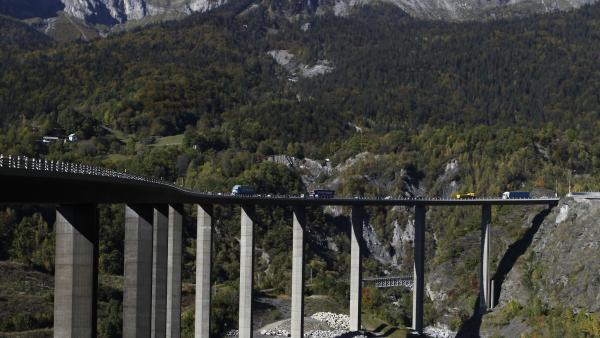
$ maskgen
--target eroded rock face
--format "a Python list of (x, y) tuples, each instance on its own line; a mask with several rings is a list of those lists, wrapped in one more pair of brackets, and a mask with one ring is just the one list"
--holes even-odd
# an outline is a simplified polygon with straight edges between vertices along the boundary
[[(384, 0), (387, 2), (395, 4), (406, 12), (413, 16), (432, 19), (459, 20), (480, 19), (484, 17), (491, 17), (502, 16), (503, 12), (528, 13), (544, 13), (581, 7), (583, 5), (596, 2), (596, 0), (555, 0), (551, 1), (537, 0), (500, 0), (482, 1), (460, 0)], [(342, 16), (347, 16), (351, 8), (374, 2), (373, 0), (337, 0), (334, 6), (334, 14)]]
[[(586, 4), (594, 3), (599, 0), (499, 0), (481, 1), (459, 0), (309, 0), (302, 1), (282, 10), (282, 14), (293, 17), (300, 12), (321, 15), (327, 13), (347, 17), (353, 14), (354, 9), (364, 6), (375, 5), (381, 2), (391, 3), (414, 17), (455, 21), (488, 19), (550, 12), (578, 8)], [(46, 18), (56, 17), (61, 10), (73, 17), (83, 20), (92, 25), (99, 24), (112, 26), (130, 21), (167, 13), (169, 17), (186, 15), (196, 12), (206, 12), (230, 2), (230, 0), (42, 0), (5, 0), (0, 2), (0, 13), (22, 19), (37, 17)], [(307, 69), (298, 69), (298, 75), (307, 77), (324, 74), (333, 70), (334, 66), (328, 60), (318, 60), (316, 65), (306, 65)], [(269, 1), (257, 1), (248, 8), (260, 5), (270, 6)], [(309, 29), (304, 25), (303, 30)]]
[(507, 276), (499, 298), (501, 306), (512, 300), (524, 304), (528, 303), (531, 296), (535, 295), (551, 307), (565, 307), (579, 309), (588, 312), (597, 312), (600, 308), (600, 229), (600, 201), (568, 198), (561, 201), (546, 218), (533, 238), (531, 246)]
[(153, 0), (62, 0), (65, 6), (64, 11), (74, 17), (82, 19), (92, 23), (108, 24), (109, 25), (121, 23), (132, 20), (138, 20), (148, 16), (156, 15), (168, 12), (173, 12), (185, 14), (189, 14), (193, 12), (203, 12), (220, 6), (226, 3), (227, 0)]
[(542, 225), (534, 238), (532, 250), (533, 258), (531, 265), (533, 272), (531, 278), (535, 292), (543, 301), (554, 307), (559, 306), (566, 306), (581, 309), (588, 312), (596, 312), (600, 310), (600, 201), (596, 200), (574, 199), (569, 198), (561, 201), (560, 205), (554, 209), (553, 213)]

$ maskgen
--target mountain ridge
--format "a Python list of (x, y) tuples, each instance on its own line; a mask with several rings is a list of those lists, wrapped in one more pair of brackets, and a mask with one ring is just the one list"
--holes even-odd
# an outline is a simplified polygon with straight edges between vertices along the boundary
[[(339, 16), (351, 16), (357, 8), (385, 3), (393, 5), (415, 18), (431, 20), (456, 21), (487, 20), (575, 9), (587, 4), (593, 4), (598, 0), (555, 0), (551, 1), (537, 0), (497, 0), (472, 2), (463, 0), (319, 0), (294, 3), (286, 1), (258, 0), (249, 1), (245, 0), (53, 0), (49, 1), (29, 0), (20, 1), (14, 0), (0, 0), (0, 14), (27, 21), (36, 28), (59, 40), (69, 40), (71, 37), (65, 39), (55, 26), (58, 18), (65, 16), (74, 18), (89, 26), (83, 30), (95, 29), (97, 33), (88, 35), (105, 36), (111, 32), (159, 21), (171, 20), (185, 17), (195, 13), (205, 13), (228, 5), (243, 6), (248, 9), (260, 6), (267, 8), (272, 12), (292, 20), (305, 16), (320, 16), (329, 13)], [(81, 31), (81, 25), (69, 19), (73, 31)], [(80, 39), (88, 40), (87, 36), (79, 36)], [(72, 32), (68, 32), (66, 36), (73, 36)]]

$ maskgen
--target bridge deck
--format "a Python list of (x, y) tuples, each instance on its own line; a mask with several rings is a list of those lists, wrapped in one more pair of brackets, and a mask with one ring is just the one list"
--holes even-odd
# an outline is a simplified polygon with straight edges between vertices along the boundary
[(322, 206), (326, 205), (397, 206), (442, 206), (495, 205), (557, 205), (559, 198), (504, 199), (493, 197), (488, 198), (456, 199), (425, 197), (419, 198), (340, 197), (332, 198), (313, 198), (285, 195), (260, 195), (242, 196), (225, 193), (203, 192), (194, 191), (166, 182), (134, 175), (119, 173), (101, 168), (74, 165), (57, 170), (55, 166), (48, 169), (45, 164), (24, 166), (8, 165), (5, 158), (0, 160), (0, 203), (80, 204), (101, 203), (165, 203), (234, 204), (284, 205)]

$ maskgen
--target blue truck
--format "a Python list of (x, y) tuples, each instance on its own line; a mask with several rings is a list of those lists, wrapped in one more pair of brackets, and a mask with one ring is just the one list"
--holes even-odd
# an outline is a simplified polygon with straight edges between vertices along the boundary
[(334, 190), (316, 189), (309, 193), (309, 196), (312, 198), (334, 198), (335, 196), (335, 192)]
[(507, 191), (503, 193), (502, 198), (503, 199), (526, 199), (531, 198), (530, 193), (531, 192), (521, 191)]
[(256, 191), (254, 187), (245, 185), (234, 185), (231, 192), (232, 195), (252, 195), (256, 193)]

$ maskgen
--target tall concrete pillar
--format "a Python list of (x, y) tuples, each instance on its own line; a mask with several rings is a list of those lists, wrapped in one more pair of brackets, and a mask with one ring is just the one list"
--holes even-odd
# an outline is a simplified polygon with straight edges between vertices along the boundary
[(54, 337), (96, 337), (97, 306), (98, 263), (98, 232), (97, 213), (95, 205), (83, 205), (81, 206), (62, 206), (57, 209), (55, 231), (56, 238), (55, 263), (54, 323)]
[(166, 313), (167, 291), (167, 276), (168, 224), (168, 205), (159, 205), (154, 207), (153, 220), (153, 226), (152, 255), (153, 259), (152, 264), (152, 296), (151, 319), (151, 338), (164, 338), (166, 334)]
[(425, 241), (425, 218), (426, 210), (424, 206), (415, 206), (415, 225), (414, 248), (413, 290), (412, 328), (412, 329), (420, 334), (423, 332), (423, 311), (424, 289), (424, 281)]
[(153, 208), (149, 205), (126, 205), (125, 236), (124, 250), (125, 260), (124, 264), (123, 317), (123, 336), (127, 338), (146, 338), (151, 336), (152, 279), (153, 245)]
[(212, 221), (213, 209), (211, 205), (198, 205), (197, 212), (197, 231), (196, 254), (196, 272), (195, 319), (195, 338), (200, 338), (209, 337), (210, 331), (211, 290), (211, 270), (212, 248)]
[(239, 290), (240, 294), (239, 301), (239, 338), (252, 338), (253, 282), (254, 258), (253, 223), (254, 223), (254, 206), (246, 205), (241, 206), (240, 261), (240, 286)]
[(351, 218), (351, 252), (350, 275), (350, 331), (359, 331), (361, 328), (361, 307), (362, 263), (362, 255), (361, 251), (363, 244), (362, 233), (363, 235), (363, 226), (365, 219), (365, 210), (361, 207), (352, 207)]
[(480, 311), (485, 312), (487, 311), (491, 304), (490, 298), (490, 276), (489, 265), (490, 243), (491, 219), (491, 205), (483, 205), (482, 208), (481, 231), (481, 254), (480, 277)]
[(168, 239), (167, 268), (167, 291), (166, 314), (166, 338), (179, 338), (181, 333), (181, 280), (182, 258), (182, 219), (183, 209), (181, 205), (169, 205), (168, 228)]
[(292, 264), (291, 317), (291, 334), (292, 338), (303, 338), (304, 312), (304, 231), (306, 225), (306, 217), (304, 207), (295, 207), (293, 214), (293, 223)]

